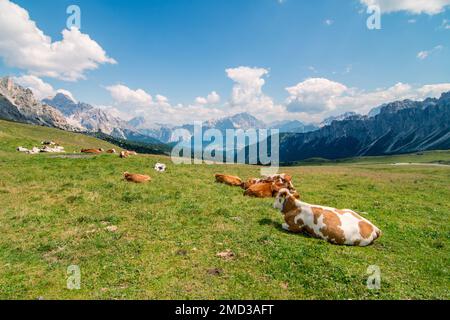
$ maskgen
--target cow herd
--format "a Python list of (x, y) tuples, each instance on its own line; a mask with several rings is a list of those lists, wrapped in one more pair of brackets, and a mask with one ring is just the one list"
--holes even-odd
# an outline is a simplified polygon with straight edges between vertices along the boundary
[(19, 152), (20, 152), (33, 155), (33, 154), (46, 153), (63, 153), (65, 152), (64, 147), (52, 141), (42, 141), (40, 147), (36, 147), (36, 146), (31, 149), (23, 148), (25, 147), (20, 146), (15, 149)]
[[(312, 237), (322, 239), (336, 245), (366, 246), (371, 244), (381, 236), (381, 231), (376, 226), (356, 212), (349, 209), (341, 210), (329, 207), (317, 205), (312, 205), (302, 201), (300, 195), (294, 186), (291, 175), (285, 174), (279, 174), (257, 178), (251, 178), (245, 181), (236, 176), (221, 174), (215, 174), (216, 182), (243, 189), (243, 196), (259, 198), (276, 198), (274, 207), (280, 211), (285, 221), (282, 226), (284, 230), (295, 233), (305, 233)], [(18, 146), (17, 151), (32, 154), (43, 152), (65, 152), (63, 147), (51, 141), (43, 141), (41, 148), (35, 147), (31, 150)], [(125, 181), (135, 183), (146, 183), (152, 180), (150, 176), (143, 174), (124, 172), (123, 177)], [(82, 149), (80, 153), (89, 154), (100, 154), (106, 151), (102, 148), (96, 149)], [(124, 150), (119, 153), (120, 158), (126, 158), (137, 154), (136, 152)], [(156, 163), (154, 167), (155, 172), (166, 172), (166, 164)], [(105, 152), (112, 155), (118, 153), (114, 148)]]

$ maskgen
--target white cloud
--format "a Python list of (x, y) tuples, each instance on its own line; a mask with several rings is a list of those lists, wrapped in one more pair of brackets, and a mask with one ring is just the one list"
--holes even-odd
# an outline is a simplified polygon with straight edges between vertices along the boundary
[(195, 104), (197, 105), (204, 106), (209, 105), (209, 106), (213, 105), (217, 105), (220, 101), (221, 99), (219, 95), (214, 91), (213, 91), (206, 97), (197, 97), (195, 100)]
[(325, 25), (330, 26), (335, 23), (334, 22), (334, 21), (330, 19), (326, 19), (324, 22)]
[(424, 14), (434, 15), (443, 12), (450, 4), (450, 0), (360, 0), (361, 3), (368, 6), (376, 5), (380, 7), (383, 13), (388, 13), (401, 11), (405, 11), (412, 14), (419, 14), (426, 13)]
[(53, 97), (57, 93), (62, 93), (70, 98), (75, 102), (77, 102), (73, 95), (70, 91), (64, 89), (60, 89), (56, 90), (49, 84), (45, 82), (41, 79), (33, 75), (22, 75), (24, 76), (15, 77), (13, 78), (14, 82), (22, 86), (23, 87), (31, 89), (35, 97), (39, 100), (46, 98)]
[(106, 87), (106, 88), (110, 93), (116, 104), (122, 107), (130, 108), (134, 108), (136, 107), (140, 108), (145, 107), (150, 107), (153, 103), (153, 97), (141, 89), (134, 90), (124, 85), (118, 84), (119, 85), (114, 85)]
[(251, 104), (263, 98), (262, 88), (265, 83), (263, 76), (267, 75), (269, 71), (265, 69), (261, 68), (254, 68), (246, 67), (240, 66), (242, 67), (232, 68), (226, 69), (227, 76), (235, 82), (232, 90), (231, 103), (234, 105)]
[(298, 112), (300, 111), (314, 114), (326, 111), (333, 111), (336, 107), (335, 102), (335, 97), (340, 96), (349, 89), (346, 86), (339, 83), (322, 78), (310, 78), (292, 87), (285, 88), (291, 96), (288, 99), (288, 110), (292, 112)]
[(439, 45), (430, 50), (421, 51), (417, 54), (417, 58), (421, 60), (424, 60), (430, 56), (430, 55), (442, 50), (443, 48), (443, 46), (441, 45)]
[(26, 75), (22, 76), (13, 78), (14, 82), (22, 86), (23, 87), (31, 89), (36, 98), (40, 100), (47, 97), (54, 96), (55, 92), (54, 88), (50, 84), (46, 83), (41, 79), (35, 76), (31, 75)]
[(426, 85), (419, 87), (414, 87), (408, 84), (398, 83), (391, 87), (387, 88), (383, 88), (368, 92), (354, 88), (349, 88), (343, 84), (326, 79), (320, 78), (308, 79), (300, 83), (295, 86), (286, 88), (290, 96), (286, 101), (288, 111), (305, 115), (309, 115), (311, 119), (322, 119), (328, 116), (342, 113), (348, 111), (354, 111), (358, 113), (365, 114), (375, 107), (390, 102), (407, 99), (420, 100), (430, 97), (439, 97), (442, 92), (450, 91), (450, 83), (446, 83)]
[(76, 103), (77, 101), (71, 92), (67, 90), (63, 89), (59, 89), (55, 92), (57, 93), (61, 93), (68, 97), (74, 102)]
[(269, 70), (262, 68), (254, 68), (242, 66), (240, 67), (226, 69), (227, 76), (235, 82), (232, 91), (229, 103), (227, 105), (230, 113), (247, 112), (254, 115), (263, 120), (280, 120), (280, 119), (286, 111), (284, 105), (275, 104), (271, 97), (268, 96), (263, 93), (262, 88), (265, 83), (263, 77), (268, 75)]
[(446, 19), (444, 19), (441, 26), (443, 29), (450, 30), (450, 20)]
[(54, 42), (39, 29), (26, 10), (8, 0), (0, 0), (0, 55), (8, 66), (22, 69), (33, 75), (50, 77), (70, 81), (74, 81), (85, 78), (85, 71), (96, 69), (99, 65), (108, 63), (113, 64), (117, 62), (110, 58), (98, 43), (93, 40), (86, 34), (81, 33), (77, 28), (62, 30), (62, 40)]

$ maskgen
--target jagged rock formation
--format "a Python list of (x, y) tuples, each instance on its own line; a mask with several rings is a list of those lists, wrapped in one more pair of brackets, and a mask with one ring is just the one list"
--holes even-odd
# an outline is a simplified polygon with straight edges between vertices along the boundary
[(8, 77), (0, 79), (0, 118), (7, 120), (50, 127), (54, 127), (66, 130), (75, 130), (66, 120), (61, 112), (52, 107), (42, 103), (35, 99), (34, 95), (30, 89), (26, 89), (14, 83), (12, 79)]

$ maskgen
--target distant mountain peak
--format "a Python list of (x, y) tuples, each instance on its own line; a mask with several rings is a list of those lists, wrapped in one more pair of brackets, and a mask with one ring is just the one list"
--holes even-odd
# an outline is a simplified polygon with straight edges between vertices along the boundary
[(340, 121), (345, 120), (352, 117), (358, 116), (360, 115), (355, 112), (350, 111), (336, 116), (332, 116), (325, 119), (321, 122), (320, 126), (325, 126), (329, 125), (334, 121)]
[(442, 93), (440, 98), (438, 99), (441, 101), (450, 101), (450, 91)]

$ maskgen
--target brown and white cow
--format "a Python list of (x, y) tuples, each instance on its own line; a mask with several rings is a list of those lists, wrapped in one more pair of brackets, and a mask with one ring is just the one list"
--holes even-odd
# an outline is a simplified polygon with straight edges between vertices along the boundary
[(128, 182), (141, 183), (145, 183), (151, 181), (151, 177), (147, 175), (138, 174), (134, 174), (126, 172), (124, 172), (124, 179), (128, 181)]
[(107, 153), (111, 154), (115, 154), (116, 152), (116, 150), (114, 149), (110, 149), (106, 151)]
[(242, 186), (242, 181), (239, 177), (235, 176), (220, 174), (215, 174), (215, 176), (216, 182), (221, 183), (223, 183), (232, 186)]
[(366, 246), (371, 244), (381, 236), (381, 230), (369, 221), (353, 211), (348, 209), (340, 210), (333, 208), (316, 205), (312, 205), (298, 200), (292, 195), (288, 189), (284, 189), (280, 191), (274, 204), (274, 208), (279, 209), (283, 215), (285, 220), (283, 227), (286, 231), (297, 233), (305, 232), (314, 237), (324, 239), (333, 244), (355, 246)]

